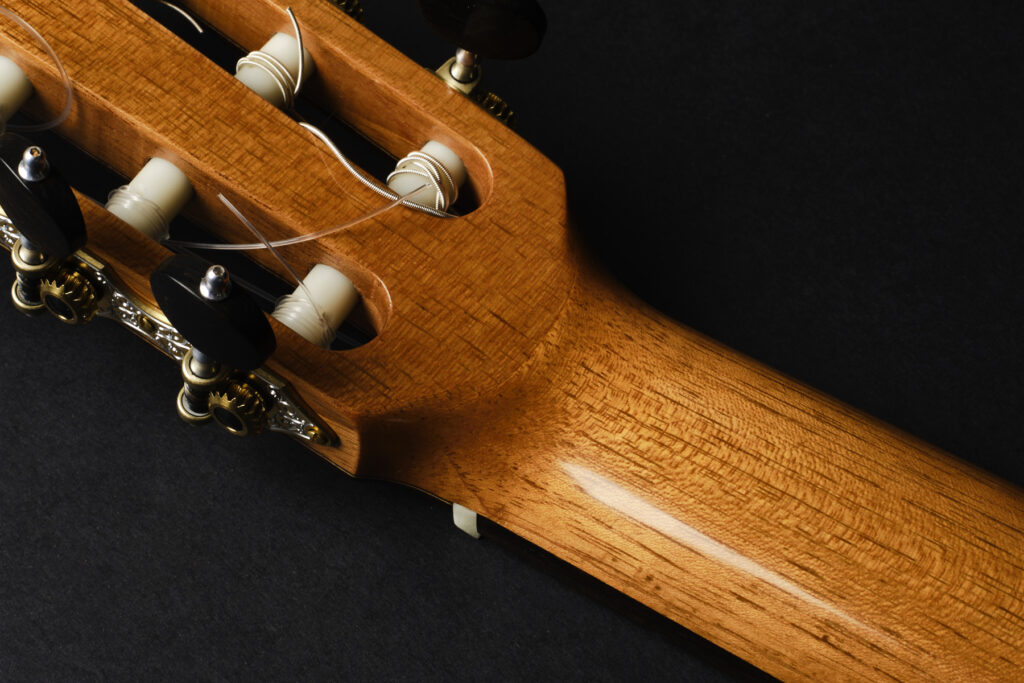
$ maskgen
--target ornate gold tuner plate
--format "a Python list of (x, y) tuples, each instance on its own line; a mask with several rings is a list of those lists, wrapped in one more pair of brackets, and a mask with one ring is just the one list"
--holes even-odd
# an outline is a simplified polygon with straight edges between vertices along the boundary
[[(73, 306), (67, 306), (68, 314), (62, 314), (52, 310), (62, 321), (71, 323), (84, 322), (93, 316), (111, 319), (125, 327), (170, 358), (180, 363), (192, 347), (158, 309), (136, 300), (126, 293), (109, 267), (83, 249), (70, 258), (62, 269), (63, 275), (55, 276), (51, 286), (54, 294), (61, 295), (73, 285), (88, 286), (91, 293), (88, 315), (83, 317)], [(326, 423), (318, 419), (284, 379), (264, 367), (246, 375), (246, 379), (265, 400), (264, 429), (283, 433), (301, 441), (316, 445), (337, 446), (340, 440)], [(20, 240), (20, 234), (0, 206), (0, 244), (10, 252)], [(73, 302), (74, 298), (63, 301), (58, 297), (57, 306)]]

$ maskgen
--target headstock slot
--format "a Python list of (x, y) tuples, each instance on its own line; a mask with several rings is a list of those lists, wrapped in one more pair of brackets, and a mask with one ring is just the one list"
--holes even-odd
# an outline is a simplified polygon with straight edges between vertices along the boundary
[[(344, 153), (353, 164), (383, 185), (389, 174), (395, 169), (399, 156), (390, 153), (336, 115), (336, 107), (329, 99), (322, 96), (315, 102), (307, 96), (305, 87), (299, 97), (295, 98), (294, 111), (296, 120), (310, 122), (325, 133)], [(200, 17), (189, 14), (188, 20), (182, 13), (170, 9), (156, 0), (132, 0), (136, 5), (225, 71), (235, 74), (238, 61), (250, 52), (219, 32)], [(479, 207), (479, 199), (474, 189), (468, 185), (461, 188), (457, 202), (449, 210), (463, 216)], [(289, 25), (283, 34), (291, 36), (293, 28)], [(314, 73), (313, 82), (319, 82), (319, 74)], [(203, 29), (201, 34), (196, 30), (197, 25)], [(308, 37), (303, 29), (303, 40)], [(312, 65), (315, 73), (315, 61)]]
[[(576, 277), (573, 252), (569, 245), (562, 176), (552, 164), (497, 121), (326, 3), (301, 1), (294, 5), (325, 82), (322, 95), (339, 99), (338, 111), (348, 122), (393, 154), (403, 154), (432, 138), (451, 146), (466, 162), (483, 203), (467, 216), (446, 221), (402, 208), (323, 241), (290, 247), (285, 256), (302, 273), (318, 262), (333, 266), (353, 280), (379, 333), (371, 343), (340, 354), (314, 347), (277, 324), (278, 347), (269, 367), (290, 379), (307, 402), (339, 430), (357, 418), (368, 423), (411, 410), (448, 411), (501, 385), (523, 365), (557, 318)], [(221, 191), (272, 240), (305, 234), (381, 207), (381, 199), (339, 169), (323, 163), (319, 144), (296, 124), (125, 0), (92, 4), (79, 13), (71, 6), (28, 0), (16, 9), (53, 42), (75, 84), (76, 107), (58, 132), (123, 176), (130, 177), (153, 155), (171, 160), (190, 178), (197, 194), (184, 211), (190, 221), (213, 228), (225, 241), (250, 242), (251, 236), (216, 198)], [(21, 52), (17, 59), (38, 89), (28, 112), (43, 119), (64, 104), (52, 64), (11, 27), (1, 26), (0, 35)], [(285, 28), (283, 3), (253, 0), (234, 38), (245, 47), (256, 46), (271, 32)], [(331, 457), (348, 470), (357, 469), (358, 454), (347, 450)], [(284, 278), (281, 267), (266, 252), (255, 252), (254, 260)], [(218, 3), (202, 16), (224, 30), (209, 13), (231, 13)]]
[[(318, 66), (318, 76), (307, 84), (304, 95), (396, 158), (400, 158), (430, 140), (437, 140), (457, 153), (469, 169), (469, 179), (465, 189), (469, 206), (479, 206), (486, 202), (493, 186), (491, 165), (467, 134), (479, 128), (496, 129), (502, 126), (482, 114), (459, 94), (452, 92), (431, 74), (413, 64), (327, 0), (280, 2), (276, 0), (257, 0), (247, 3), (245, 12), (238, 12), (228, 4), (186, 0), (179, 3), (246, 51), (256, 49), (275, 31), (292, 32), (284, 9), (290, 5), (302, 24), (304, 44)], [(459, 127), (452, 126), (445, 119), (458, 121)], [(399, 88), (415, 82), (416, 88)]]
[[(117, 174), (100, 162), (90, 157), (58, 135), (49, 132), (31, 134), (31, 140), (45, 149), (51, 160), (62, 172), (68, 183), (74, 187), (80, 204), (90, 201), (100, 208), (105, 204), (111, 189), (127, 184), (130, 179)], [(248, 257), (246, 252), (223, 251), (219, 252), (196, 252), (226, 267), (230, 272), (234, 281), (250, 291), (255, 291), (258, 303), (268, 315), (273, 311), (276, 300), (294, 290), (294, 285), (276, 275)], [(366, 343), (376, 335), (376, 330), (364, 305), (360, 303), (337, 332), (336, 337), (330, 348), (336, 350), (352, 349)], [(179, 216), (172, 223), (172, 236), (178, 240), (201, 242), (220, 241), (217, 235), (183, 216)], [(146, 240), (158, 253), (166, 255), (166, 251), (150, 240)], [(148, 300), (149, 291), (137, 292), (132, 293)], [(131, 255), (117, 254), (122, 258)]]
[[(69, 54), (68, 67), (75, 82), (76, 107), (61, 132), (78, 147), (124, 177), (131, 177), (154, 155), (173, 161), (191, 179), (197, 194), (186, 210), (186, 217), (197, 225), (208, 226), (229, 242), (252, 242), (252, 236), (216, 199), (222, 191), (271, 239), (289, 237), (331, 224), (330, 209), (349, 219), (379, 205), (379, 199), (319, 161), (326, 158), (307, 134), (202, 57), (166, 34), (163, 28), (129, 4), (96, 7), (98, 16), (80, 26), (87, 35), (64, 32), (52, 40), (59, 54)], [(323, 261), (346, 273), (362, 292), (366, 311), (362, 317), (377, 331), (385, 325), (390, 305), (383, 282), (342, 248), (323, 254), (320, 245), (304, 245), (288, 251), (294, 265), (301, 270)], [(38, 119), (47, 118), (63, 104), (52, 63), (24, 37), (4, 25), (7, 37), (26, 51), (17, 59), (38, 90), (25, 109)], [(92, 61), (85, 72), (74, 64), (75, 38), (106, 42), (110, 50), (90, 53), (106, 60), (105, 66)], [(268, 132), (256, 139), (263, 143), (258, 151), (234, 143), (239, 136), (234, 124), (241, 109), (252, 113), (247, 129)], [(345, 185), (332, 204), (303, 198), (301, 188), (305, 182), (319, 187), (335, 187), (335, 175)], [(190, 126), (178, 126), (166, 112), (160, 113), (159, 99), (182, 101), (179, 114), (192, 119)], [(285, 280), (280, 264), (265, 252), (255, 252), (253, 259)], [(152, 87), (159, 92), (143, 96), (132, 91), (137, 83)], [(276, 167), (279, 183), (268, 182), (265, 172)], [(189, 111), (187, 101), (216, 104)], [(289, 208), (283, 212), (267, 212), (267, 204)], [(182, 75), (197, 88), (180, 88)], [(275, 198), (273, 184), (285, 189)], [(309, 212), (314, 202), (320, 204), (319, 211)], [(163, 78), (149, 77), (163, 69)], [(135, 75), (129, 65), (139, 65)]]

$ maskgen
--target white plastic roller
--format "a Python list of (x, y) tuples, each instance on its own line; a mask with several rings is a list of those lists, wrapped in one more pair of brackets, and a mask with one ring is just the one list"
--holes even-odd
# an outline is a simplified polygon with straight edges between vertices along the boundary
[(359, 294), (349, 278), (330, 266), (317, 264), (303, 280), (303, 286), (298, 287), (292, 294), (283, 298), (273, 312), (273, 317), (312, 343), (324, 347), (329, 347), (336, 331), (358, 302)]
[(0, 134), (6, 127), (6, 122), (16, 113), (32, 94), (33, 87), (27, 76), (13, 61), (8, 58), (0, 56)]
[[(273, 105), (279, 108), (290, 106), (299, 76), (298, 41), (292, 36), (277, 32), (261, 49), (250, 54), (240, 60), (236, 68), (236, 78)], [(303, 49), (303, 81), (307, 80), (315, 71), (315, 65), (307, 50)]]
[(154, 240), (161, 241), (168, 237), (169, 224), (180, 212), (193, 194), (193, 187), (187, 176), (172, 163), (160, 158), (152, 158), (126, 187), (120, 188), (112, 194), (106, 206), (109, 211)]
[[(467, 176), (466, 168), (459, 156), (444, 144), (431, 139), (420, 150), (421, 157), (414, 153), (401, 160), (387, 182), (389, 187), (398, 194), (403, 196), (415, 191), (408, 199), (423, 206), (445, 210), (457, 198), (459, 190), (466, 180)], [(430, 160), (431, 158), (442, 165), (448, 174), (439, 173)], [(439, 193), (444, 201), (439, 201)]]

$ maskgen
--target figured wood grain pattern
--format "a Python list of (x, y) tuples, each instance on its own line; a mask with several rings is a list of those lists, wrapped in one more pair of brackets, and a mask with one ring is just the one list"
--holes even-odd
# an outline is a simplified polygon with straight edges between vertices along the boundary
[(396, 454), (372, 472), (458, 494), (457, 499), (783, 679), (1008, 680), (1018, 678), (1024, 665), (1021, 629), (1024, 539), (1021, 491), (673, 323), (592, 272), (584, 270), (565, 312), (523, 373), (471, 413), (412, 415), (365, 437), (367, 449)]
[[(406, 212), (390, 214), (325, 243), (289, 252), (299, 267), (327, 261), (354, 276), (382, 328), (374, 342), (350, 352), (332, 353), (311, 347), (280, 326), (273, 368), (289, 376), (317, 410), (345, 435), (342, 448), (321, 453), (351, 473), (394, 479), (470, 507), (782, 678), (1010, 679), (1020, 676), (1024, 639), (1022, 503), (1020, 491), (675, 324), (605, 280), (571, 244), (562, 180), (550, 161), (324, 2), (294, 1), (322, 75), (316, 93), (377, 142), (397, 155), (433, 136), (455, 147), (468, 160), (482, 207), (462, 219), (443, 221)], [(188, 212), (230, 239), (248, 239), (214, 199), (223, 190), (272, 237), (292, 236), (375, 206), (375, 197), (340, 174), (340, 192), (310, 137), (125, 2), (53, 4), (39, 0), (13, 4), (55, 43), (76, 83), (79, 102), (63, 133), (127, 176), (155, 153), (177, 160), (196, 184), (198, 196)], [(190, 3), (222, 31), (250, 49), (287, 25), (282, 2), (251, 0), (240, 13), (235, 3)], [(92, 246), (118, 267), (142, 271), (163, 252), (89, 207)], [(42, 93), (34, 106), (41, 115), (60, 107), (52, 70), (23, 36), (10, 33)], [(140, 286), (145, 273), (125, 278)]]

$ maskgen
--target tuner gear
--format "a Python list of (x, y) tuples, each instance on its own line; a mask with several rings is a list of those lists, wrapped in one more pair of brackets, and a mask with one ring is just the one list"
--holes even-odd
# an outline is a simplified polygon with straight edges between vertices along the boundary
[(478, 90), (473, 93), (472, 98), (476, 103), (498, 120), (510, 128), (514, 128), (517, 120), (515, 111), (499, 96), (492, 92)]
[(245, 381), (229, 381), (225, 386), (210, 393), (209, 400), (209, 410), (215, 420), (228, 432), (237, 436), (257, 435), (263, 428), (267, 409), (265, 401), (258, 391)]
[(54, 277), (44, 277), (40, 283), (39, 296), (48, 311), (64, 323), (75, 325), (85, 324), (92, 320), (98, 309), (98, 304), (95, 287), (91, 281), (79, 271), (63, 269)]

